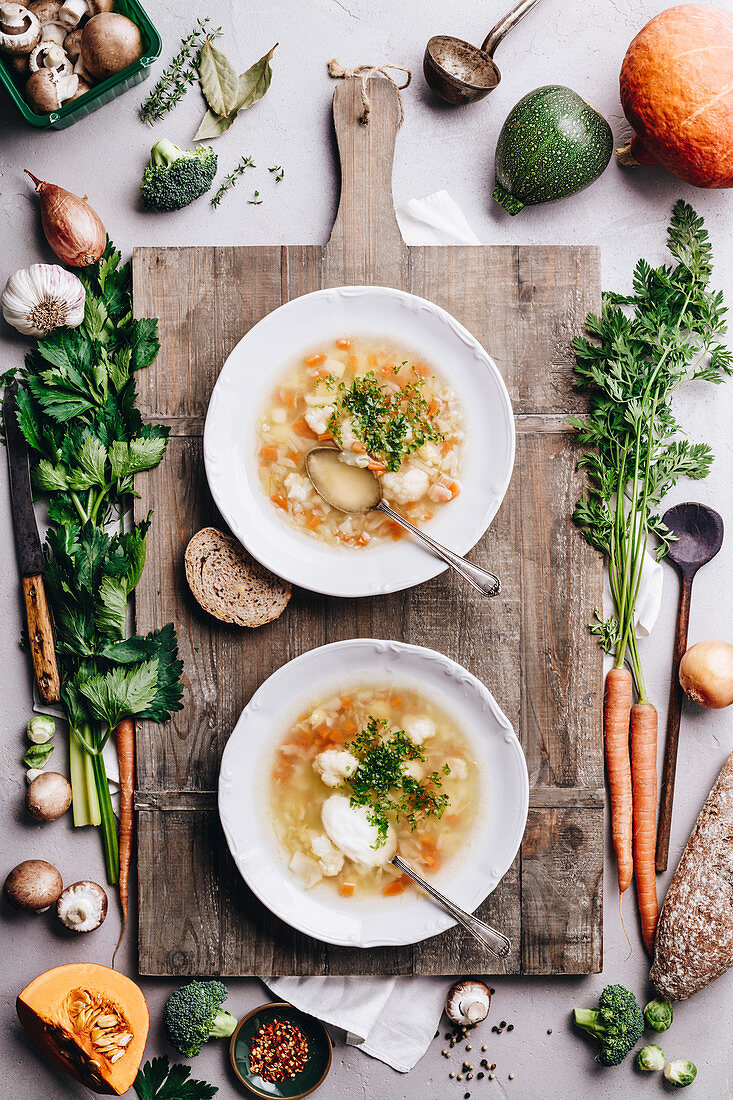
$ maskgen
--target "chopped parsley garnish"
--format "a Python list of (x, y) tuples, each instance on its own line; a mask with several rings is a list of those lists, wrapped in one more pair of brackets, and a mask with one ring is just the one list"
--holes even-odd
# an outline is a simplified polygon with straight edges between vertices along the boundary
[[(387, 722), (370, 716), (366, 726), (354, 740), (345, 746), (359, 761), (358, 767), (345, 785), (351, 788), (351, 806), (366, 806), (370, 823), (379, 829), (375, 849), (385, 844), (391, 815), (398, 820), (405, 818), (413, 830), (424, 817), (441, 818), (449, 802), (448, 794), (438, 791), (442, 784), (439, 772), (433, 772), (422, 781), (404, 773), (403, 764), (409, 761), (426, 761), (425, 753), (402, 730), (392, 732), (388, 738), (382, 738)], [(450, 774), (450, 769), (446, 763), (441, 770), (446, 775)]]
[[(388, 392), (386, 386), (381, 384), (373, 370), (355, 379), (348, 388), (344, 382), (339, 383), (335, 410), (328, 425), (336, 443), (340, 445), (340, 421), (345, 414), (351, 416), (355, 433), (372, 457), (382, 460), (389, 471), (399, 470), (403, 459), (429, 441), (442, 441), (445, 436), (434, 427), (429, 405), (424, 395), (424, 379), (413, 369), (411, 378), (396, 392)], [(392, 372), (399, 373), (400, 367), (395, 367)]]

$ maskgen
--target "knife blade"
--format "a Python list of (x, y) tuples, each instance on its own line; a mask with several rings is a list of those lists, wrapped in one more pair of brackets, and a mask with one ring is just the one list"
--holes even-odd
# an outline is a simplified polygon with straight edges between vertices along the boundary
[(3, 404), (3, 414), (9, 470), (14, 531), (18, 563), (22, 578), (42, 575), (46, 564), (33, 506), (30, 479), (28, 446), (17, 421), (17, 383), (7, 391)]
[(3, 403), (3, 417), (8, 459), (13, 523), (18, 563), (22, 581), (29, 641), (37, 686), (44, 703), (53, 703), (60, 701), (60, 678), (55, 648), (52, 617), (47, 600), (43, 578), (46, 562), (38, 530), (32, 499), (28, 447), (17, 419), (17, 383), (7, 389)]

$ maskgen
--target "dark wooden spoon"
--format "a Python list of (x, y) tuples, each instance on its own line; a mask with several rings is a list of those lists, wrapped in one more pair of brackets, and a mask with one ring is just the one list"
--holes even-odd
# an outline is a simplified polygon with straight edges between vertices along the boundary
[(718, 553), (722, 545), (724, 529), (723, 520), (716, 511), (700, 503), (688, 502), (671, 507), (662, 517), (665, 524), (676, 538), (671, 544), (666, 558), (677, 567), (681, 575), (681, 587), (673, 659), (657, 835), (655, 865), (658, 873), (667, 869), (683, 691), (679, 681), (679, 666), (687, 646), (692, 584), (697, 571)]

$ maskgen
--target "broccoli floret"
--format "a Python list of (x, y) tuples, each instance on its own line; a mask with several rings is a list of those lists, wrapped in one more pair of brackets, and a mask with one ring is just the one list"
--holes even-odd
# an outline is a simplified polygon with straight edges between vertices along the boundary
[(143, 203), (149, 209), (157, 211), (173, 211), (183, 208), (210, 190), (217, 171), (218, 158), (211, 146), (202, 145), (190, 150), (182, 150), (166, 138), (153, 145), (149, 164), (144, 170), (141, 187)]
[(181, 987), (172, 994), (166, 1003), (163, 1016), (169, 1040), (176, 1050), (188, 1058), (198, 1055), (204, 1043), (211, 1038), (231, 1036), (238, 1021), (231, 1013), (219, 1007), (229, 994), (220, 981), (193, 981)]
[(574, 1013), (575, 1023), (600, 1041), (595, 1058), (596, 1062), (608, 1066), (618, 1065), (622, 1062), (641, 1036), (644, 1029), (644, 1017), (634, 995), (621, 985), (609, 985), (601, 992), (597, 1009), (575, 1009)]

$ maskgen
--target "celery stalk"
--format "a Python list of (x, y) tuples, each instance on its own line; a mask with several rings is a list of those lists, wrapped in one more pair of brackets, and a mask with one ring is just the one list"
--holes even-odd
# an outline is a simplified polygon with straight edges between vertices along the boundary
[[(73, 818), (75, 826), (100, 825), (102, 820), (100, 805), (94, 771), (92, 758), (79, 741), (73, 727), (70, 727), (69, 738), (70, 769), (73, 803)], [(90, 733), (89, 726), (84, 726), (83, 734), (88, 740)]]

